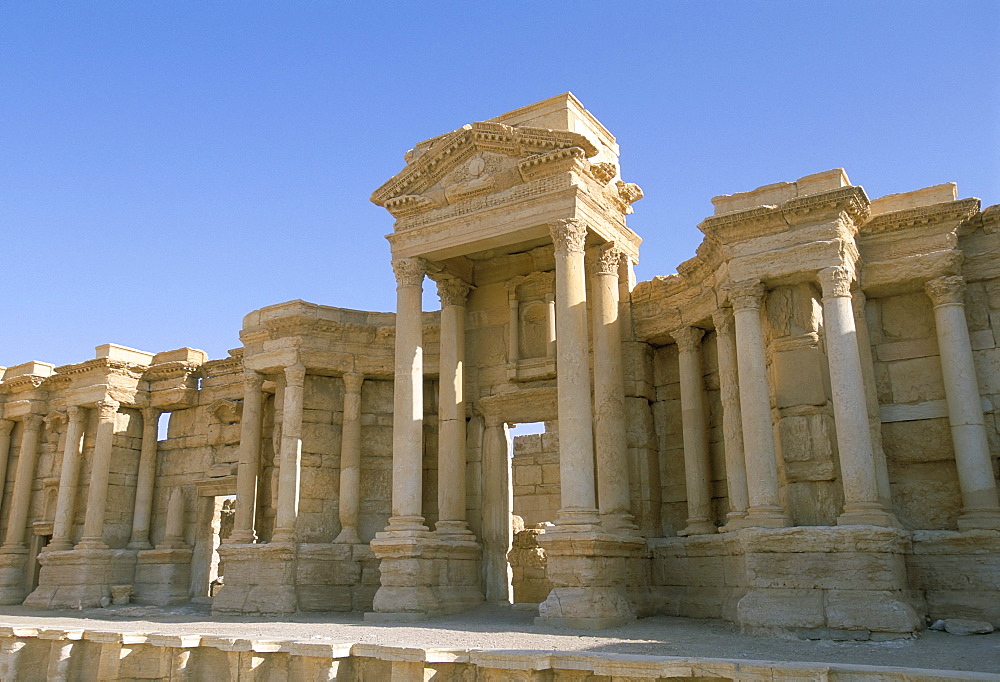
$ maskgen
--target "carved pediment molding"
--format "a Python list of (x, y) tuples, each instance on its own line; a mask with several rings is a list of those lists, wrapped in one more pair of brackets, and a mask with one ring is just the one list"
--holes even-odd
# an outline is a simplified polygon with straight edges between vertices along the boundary
[(476, 152), (491, 152), (514, 156), (544, 155), (557, 150), (579, 147), (585, 157), (595, 156), (599, 150), (583, 135), (575, 132), (528, 127), (516, 127), (494, 122), (476, 122), (439, 138), (424, 152), (415, 158), (400, 172), (377, 189), (371, 196), (371, 202), (389, 209), (388, 202), (409, 195), (421, 195)]
[(977, 214), (980, 209), (980, 199), (970, 198), (891, 212), (875, 216), (861, 227), (861, 233), (866, 234), (885, 234), (932, 223), (948, 223), (951, 227)]

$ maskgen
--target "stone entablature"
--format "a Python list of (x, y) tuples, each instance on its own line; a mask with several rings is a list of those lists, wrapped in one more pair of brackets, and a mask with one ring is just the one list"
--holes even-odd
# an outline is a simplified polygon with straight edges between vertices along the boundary
[[(1000, 449), (1000, 205), (983, 209), (949, 183), (871, 200), (840, 168), (715, 199), (715, 212), (699, 225), (706, 238), (676, 273), (635, 284), (639, 239), (624, 222), (642, 191), (621, 179), (616, 139), (569, 93), (422, 142), (406, 155), (406, 167), (371, 196), (396, 220), (390, 241), (398, 293), (395, 313), (346, 310), (296, 300), (251, 311), (243, 320), (241, 347), (214, 361), (191, 347), (154, 354), (107, 343), (89, 361), (58, 367), (37, 361), (2, 369), (0, 384), (0, 602), (62, 607), (97, 604), (112, 594), (158, 604), (211, 599), (215, 612), (262, 614), (314, 610), (361, 610), (374, 620), (410, 620), (466, 609), (482, 601), (538, 601), (541, 623), (601, 628), (651, 613), (724, 618), (752, 627), (781, 627), (821, 636), (875, 632), (894, 637), (921, 628), (920, 616), (997, 618), (1000, 520), (996, 470)], [(549, 435), (517, 440), (511, 461), (508, 424), (547, 421)], [(515, 536), (511, 513), (524, 510), (531, 523), (554, 522)], [(432, 279), (441, 310), (423, 311), (423, 288)]]

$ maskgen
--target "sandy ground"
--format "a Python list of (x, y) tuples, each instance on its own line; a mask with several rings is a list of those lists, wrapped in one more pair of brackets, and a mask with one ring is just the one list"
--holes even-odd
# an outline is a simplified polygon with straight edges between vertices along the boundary
[(928, 630), (911, 639), (880, 642), (805, 641), (788, 637), (743, 634), (723, 621), (664, 617), (647, 618), (620, 628), (599, 632), (557, 629), (533, 624), (532, 612), (486, 605), (470, 612), (424, 622), (418, 625), (364, 623), (361, 614), (302, 614), (280, 620), (238, 617), (211, 617), (208, 607), (188, 605), (171, 608), (126, 606), (76, 611), (40, 611), (18, 607), (0, 607), (0, 624), (21, 626), (169, 634), (188, 633), (223, 635), (246, 638), (348, 643), (368, 643), (402, 647), (562, 651), (753, 660), (840, 663), (1000, 673), (1000, 633), (962, 637)]

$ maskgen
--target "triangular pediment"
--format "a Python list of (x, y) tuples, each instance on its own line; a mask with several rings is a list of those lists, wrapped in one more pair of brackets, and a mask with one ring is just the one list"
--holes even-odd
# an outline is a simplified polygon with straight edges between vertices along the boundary
[(373, 203), (383, 207), (392, 200), (406, 197), (416, 203), (420, 196), (440, 182), (461, 165), (476, 156), (489, 157), (499, 155), (517, 158), (526, 158), (576, 148), (582, 157), (592, 157), (598, 153), (597, 147), (584, 135), (569, 131), (508, 125), (494, 122), (477, 122), (420, 144), (409, 154), (407, 166), (376, 190), (370, 198)]

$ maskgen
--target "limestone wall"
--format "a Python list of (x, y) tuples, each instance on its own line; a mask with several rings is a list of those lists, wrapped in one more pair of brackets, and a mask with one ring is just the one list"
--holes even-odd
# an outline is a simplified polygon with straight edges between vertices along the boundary
[[(653, 377), (656, 399), (651, 405), (654, 426), (659, 448), (659, 477), (662, 487), (661, 500), (662, 534), (670, 536), (685, 527), (688, 514), (686, 503), (684, 447), (682, 428), (679, 365), (676, 345), (655, 347), (653, 355)], [(725, 523), (725, 515), (728, 510), (725, 461), (722, 439), (721, 406), (714, 334), (707, 334), (702, 342), (701, 357), (702, 362), (705, 406), (708, 414), (708, 440), (710, 456), (710, 483), (713, 519), (719, 526)], [(635, 409), (643, 410), (641, 404)]]
[(514, 489), (513, 513), (521, 517), (526, 527), (547, 522), (552, 523), (560, 506), (558, 435), (553, 422), (547, 422), (545, 433), (517, 436), (513, 438), (512, 478)]

